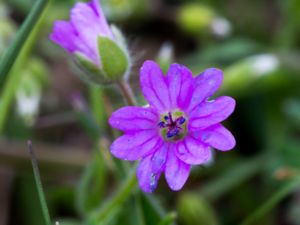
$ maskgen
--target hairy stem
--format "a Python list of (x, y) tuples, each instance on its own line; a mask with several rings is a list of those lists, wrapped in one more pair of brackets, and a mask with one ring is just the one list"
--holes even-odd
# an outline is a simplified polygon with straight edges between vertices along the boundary
[(126, 80), (121, 80), (117, 82), (117, 84), (121, 91), (123, 95), (127, 102), (127, 104), (132, 106), (137, 104), (137, 102), (133, 92), (130, 86)]

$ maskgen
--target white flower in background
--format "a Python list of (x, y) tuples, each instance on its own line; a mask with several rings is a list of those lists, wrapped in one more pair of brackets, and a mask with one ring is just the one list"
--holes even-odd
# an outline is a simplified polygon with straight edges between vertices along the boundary
[(263, 54), (261, 55), (255, 56), (255, 58), (253, 58), (253, 70), (255, 71), (254, 75), (255, 74), (258, 76), (266, 75), (275, 70), (279, 67), (279, 60), (275, 55), (271, 54)]
[(232, 31), (232, 27), (230, 22), (226, 19), (221, 17), (218, 17), (214, 19), (213, 20), (210, 26), (210, 27), (214, 35), (224, 38), (223, 37), (229, 37)]
[(22, 80), (21, 79), (20, 84), (16, 94), (16, 108), (18, 115), (22, 118), (26, 125), (31, 126), (32, 126), (39, 112), (39, 105), (41, 98), (42, 92), (41, 87), (39, 82), (27, 73), (25, 73)]

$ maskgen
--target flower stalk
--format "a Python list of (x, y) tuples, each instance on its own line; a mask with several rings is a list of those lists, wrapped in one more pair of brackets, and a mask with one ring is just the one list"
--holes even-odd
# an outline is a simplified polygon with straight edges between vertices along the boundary
[(118, 83), (117, 84), (126, 101), (128, 105), (133, 106), (137, 104), (137, 102), (133, 92), (130, 86), (126, 80), (120, 80), (116, 82)]
[(137, 186), (137, 180), (134, 169), (133, 170), (129, 175), (122, 186), (120, 188), (117, 193), (113, 196), (113, 198), (108, 201), (98, 212), (95, 212), (94, 218), (93, 216), (92, 220), (98, 222), (96, 223), (100, 224), (104, 221), (119, 207), (128, 199), (128, 197)]

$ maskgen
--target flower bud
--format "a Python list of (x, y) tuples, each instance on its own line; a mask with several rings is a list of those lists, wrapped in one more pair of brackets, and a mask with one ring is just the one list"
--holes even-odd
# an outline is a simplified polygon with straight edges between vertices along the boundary
[(71, 11), (71, 17), (70, 21), (57, 21), (55, 22), (52, 34), (50, 35), (50, 39), (62, 47), (68, 52), (73, 55), (77, 64), (85, 73), (80, 75), (84, 80), (99, 84), (107, 84), (124, 78), (128, 76), (131, 64), (129, 55), (124, 38), (119, 30), (113, 26), (109, 26), (105, 18), (99, 3), (98, 0), (92, 0), (88, 3), (77, 3)]
[(215, 13), (212, 9), (207, 6), (201, 4), (195, 3), (190, 3), (192, 4), (187, 4), (185, 5), (179, 10), (177, 20), (179, 25), (183, 30), (192, 35), (197, 35), (207, 30), (214, 19), (215, 17)]

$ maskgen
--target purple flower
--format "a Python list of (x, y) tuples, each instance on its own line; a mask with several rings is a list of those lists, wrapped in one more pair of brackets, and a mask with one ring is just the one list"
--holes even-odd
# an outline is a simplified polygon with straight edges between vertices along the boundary
[(235, 140), (232, 134), (225, 128), (220, 123), (228, 117), (233, 111), (235, 107), (235, 101), (232, 97), (223, 96), (219, 97), (214, 100), (209, 99), (220, 86), (222, 82), (223, 75), (221, 70), (213, 68), (207, 69), (196, 77), (193, 77), (189, 69), (179, 64), (172, 64), (165, 77), (157, 64), (152, 61), (146, 61), (143, 65), (140, 71), (140, 78), (141, 88), (144, 96), (151, 106), (147, 107), (124, 107), (114, 112), (109, 120), (111, 126), (126, 133), (113, 142), (110, 149), (114, 156), (126, 160), (137, 160), (141, 159), (137, 172), (140, 187), (146, 192), (153, 192), (161, 175), (164, 171), (166, 180), (170, 188), (175, 191), (180, 190), (186, 181), (190, 171), (191, 165), (199, 165), (207, 162), (211, 157), (211, 147), (224, 151), (232, 149), (235, 145)]
[(53, 31), (50, 36), (51, 40), (59, 45), (63, 48), (70, 53), (78, 53), (82, 55), (96, 65), (101, 67), (101, 60), (99, 55), (97, 38), (98, 36), (107, 37), (113, 40), (115, 39), (113, 34), (105, 18), (101, 8), (99, 4), (99, 0), (92, 0), (88, 3), (78, 3), (72, 8), (71, 12), (70, 21), (56, 21), (54, 25)]

